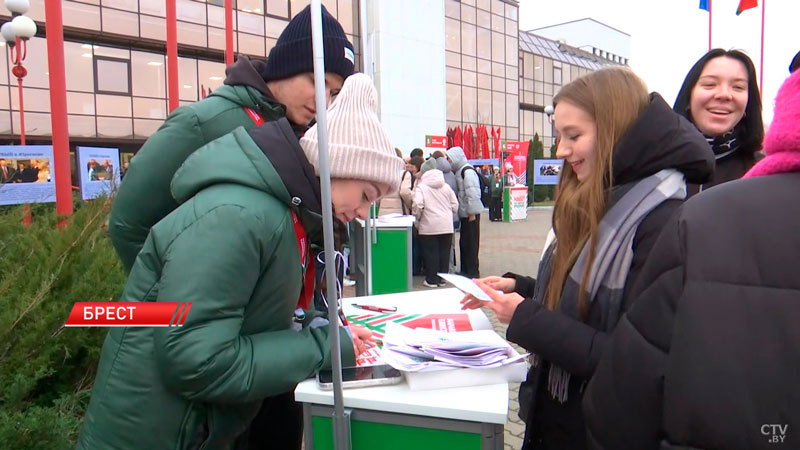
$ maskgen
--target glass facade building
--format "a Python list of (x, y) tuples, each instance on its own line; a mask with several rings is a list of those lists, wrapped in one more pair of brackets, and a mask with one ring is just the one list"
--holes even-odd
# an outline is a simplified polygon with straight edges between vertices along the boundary
[[(614, 61), (519, 30), (517, 1), (511, 0), (445, 0), (445, 58), (446, 122), (448, 127), (483, 124), (501, 128), (503, 139), (526, 140), (539, 133), (548, 148), (554, 139), (544, 109), (563, 83)], [(63, 0), (63, 7), (69, 133), (71, 145), (113, 145), (125, 153), (135, 152), (167, 116), (165, 0)], [(221, 85), (224, 78), (224, 0), (177, 0), (178, 72), (181, 105), (197, 101)], [(306, 6), (311, 0), (234, 0), (234, 52), (264, 59), (291, 18)], [(24, 90), (26, 136), (31, 143), (48, 143), (51, 132), (46, 43), (42, 33), (29, 41)], [(0, 62), (0, 137), (11, 143), (19, 134), (19, 107), (16, 78), (12, 74), (6, 45), (2, 44), (6, 55)], [(359, 0), (322, 0), (325, 7), (338, 19), (356, 50), (356, 66), (360, 68)], [(32, 0), (28, 15), (42, 26), (45, 18), (44, 0)], [(0, 21), (10, 20), (10, 13), (0, 5)]]

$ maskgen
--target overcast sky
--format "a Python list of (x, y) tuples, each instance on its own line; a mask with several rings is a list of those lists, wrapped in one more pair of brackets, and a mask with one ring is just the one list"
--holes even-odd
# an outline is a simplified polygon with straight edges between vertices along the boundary
[[(699, 0), (520, 0), (519, 25), (522, 31), (589, 17), (630, 34), (630, 65), (645, 81), (651, 91), (657, 91), (672, 105), (689, 67), (708, 50), (708, 12), (699, 9)], [(800, 0), (759, 0), (759, 7), (745, 11), (740, 17), (735, 14), (739, 0), (712, 0), (712, 47), (743, 49), (752, 59), (758, 73), (760, 60), (761, 4), (766, 1), (764, 56), (763, 104), (765, 121), (769, 122), (772, 116), (775, 96), (781, 83), (789, 74), (788, 67), (792, 57), (800, 50)]]

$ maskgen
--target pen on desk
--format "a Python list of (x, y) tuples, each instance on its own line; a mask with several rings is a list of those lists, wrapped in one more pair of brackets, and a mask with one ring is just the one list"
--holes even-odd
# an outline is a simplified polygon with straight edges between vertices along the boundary
[(383, 307), (372, 305), (367, 305), (351, 304), (352, 306), (360, 309), (372, 311), (377, 312), (396, 312), (398, 307)]

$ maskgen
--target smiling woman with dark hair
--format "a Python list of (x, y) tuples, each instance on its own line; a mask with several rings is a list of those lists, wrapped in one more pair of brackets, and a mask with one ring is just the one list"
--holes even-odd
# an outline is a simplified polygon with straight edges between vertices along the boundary
[(717, 48), (709, 51), (695, 63), (687, 75), (677, 97), (673, 109), (693, 123), (704, 135), (714, 150), (716, 162), (715, 174), (711, 182), (701, 185), (689, 184), (688, 189), (689, 197), (709, 187), (739, 178), (758, 160), (756, 154), (761, 148), (764, 135), (761, 99), (754, 66), (750, 58), (740, 50), (725, 50)]

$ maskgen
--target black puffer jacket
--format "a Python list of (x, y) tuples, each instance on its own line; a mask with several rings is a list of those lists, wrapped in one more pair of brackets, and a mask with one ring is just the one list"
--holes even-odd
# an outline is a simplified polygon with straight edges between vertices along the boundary
[[(517, 290), (525, 299), (516, 310), (507, 331), (507, 339), (542, 357), (544, 363), (529, 370), (528, 379), (520, 388), (520, 415), (527, 424), (524, 448), (584, 449), (586, 443), (581, 405), (583, 383), (591, 377), (610, 339), (610, 335), (600, 330), (601, 310), (589, 307), (587, 322), (581, 322), (559, 312), (548, 310), (532, 297), (535, 284), (532, 278), (518, 277)], [(615, 185), (631, 183), (668, 168), (673, 168), (684, 173), (689, 182), (701, 183), (707, 181), (713, 173), (713, 153), (703, 137), (692, 124), (672, 111), (659, 95), (653, 93), (650, 105), (614, 149), (613, 164)], [(638, 227), (633, 243), (633, 260), (625, 286), (633, 286), (663, 226), (682, 202), (678, 200), (670, 200), (663, 203), (649, 214)], [(562, 404), (552, 398), (546, 387), (547, 371), (552, 362), (571, 373), (568, 400)], [(633, 300), (626, 290), (621, 303), (624, 312)], [(540, 275), (551, 269), (544, 262), (539, 268)]]
[(637, 299), (632, 309), (623, 317), (587, 391), (584, 402), (584, 411), (593, 447), (613, 450), (670, 448), (735, 449), (800, 449), (800, 277), (797, 272), (800, 267), (800, 172), (734, 181), (711, 189), (687, 201), (681, 210), (670, 220), (650, 256), (633, 291)]

